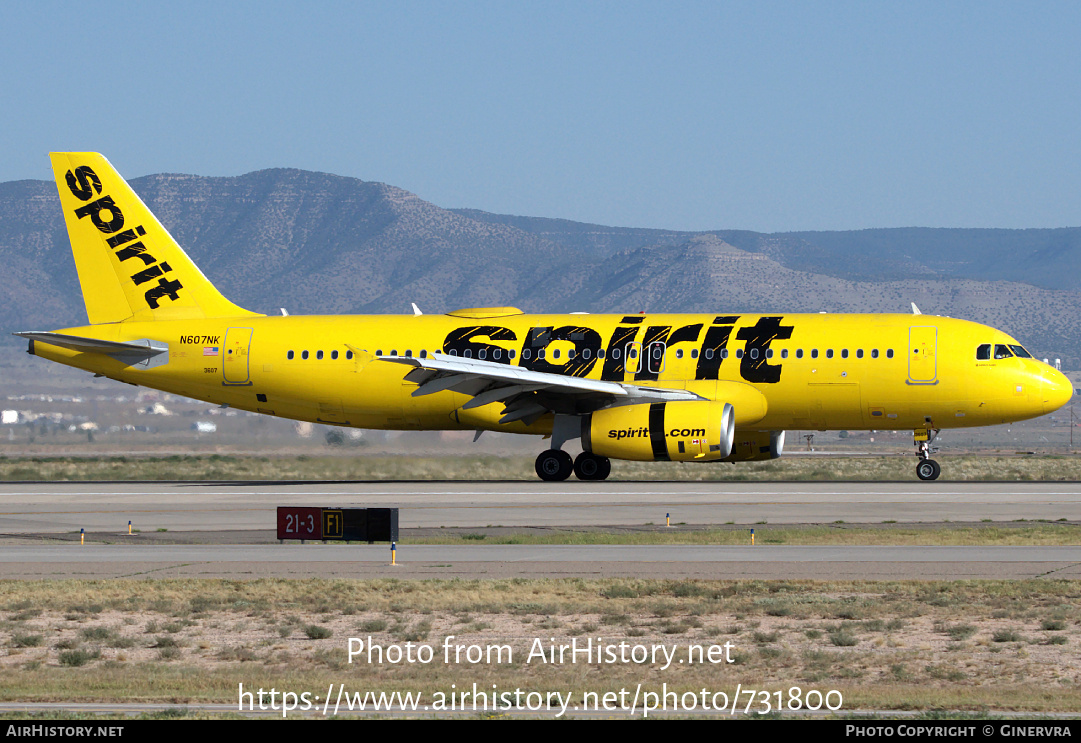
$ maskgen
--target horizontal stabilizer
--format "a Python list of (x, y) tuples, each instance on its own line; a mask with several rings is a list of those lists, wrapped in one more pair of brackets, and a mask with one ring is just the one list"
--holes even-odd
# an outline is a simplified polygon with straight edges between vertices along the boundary
[[(167, 359), (168, 346), (162, 342), (146, 339), (125, 342), (109, 341), (51, 332), (35, 331), (25, 331), (12, 334), (29, 339), (33, 343), (38, 342), (84, 353), (96, 353), (108, 355), (129, 365), (140, 364), (144, 366), (158, 365)], [(158, 363), (150, 364), (149, 361), (162, 354), (166, 354), (166, 359), (157, 360)], [(31, 354), (33, 349), (31, 344)]]

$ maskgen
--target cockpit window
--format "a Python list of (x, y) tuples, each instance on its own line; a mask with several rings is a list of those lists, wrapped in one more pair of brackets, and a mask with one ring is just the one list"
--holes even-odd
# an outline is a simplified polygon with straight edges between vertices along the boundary
[(994, 359), (1003, 359), (1012, 357), (1013, 355), (1007, 346), (1003, 344), (996, 344), (994, 351)]
[(982, 344), (977, 347), (976, 358), (978, 360), (991, 360), (991, 344)]
[(1032, 358), (1031, 354), (1021, 346), (1017, 345), (1010, 345), (1009, 347), (1017, 357), (1024, 358)]

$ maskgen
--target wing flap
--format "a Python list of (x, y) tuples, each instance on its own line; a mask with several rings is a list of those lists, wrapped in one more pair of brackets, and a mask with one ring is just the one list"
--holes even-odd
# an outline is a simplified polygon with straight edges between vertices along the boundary
[(436, 352), (424, 358), (397, 356), (378, 356), (379, 360), (409, 365), (430, 370), (462, 374), (470, 374), (507, 383), (521, 384), (525, 383), (540, 384), (546, 387), (559, 387), (582, 392), (596, 392), (621, 396), (628, 395), (624, 385), (612, 382), (579, 378), (529, 370), (507, 364), (447, 355)]
[(612, 404), (653, 401), (699, 400), (704, 398), (688, 390), (641, 386), (611, 381), (591, 379), (530, 370), (508, 364), (448, 355), (436, 352), (421, 358), (409, 356), (378, 356), (377, 360), (414, 367), (404, 378), (420, 385), (411, 395), (418, 397), (448, 390), (467, 395), (473, 398), (461, 407), (468, 409), (503, 401), (506, 405), (501, 423), (542, 415), (557, 408), (551, 401), (561, 399), (593, 400), (591, 407), (605, 407)]

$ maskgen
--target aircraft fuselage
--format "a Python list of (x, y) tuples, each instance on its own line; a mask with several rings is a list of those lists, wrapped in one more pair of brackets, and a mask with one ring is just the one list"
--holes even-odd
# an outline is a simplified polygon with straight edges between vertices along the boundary
[(108, 356), (37, 344), (37, 355), (123, 381), (234, 407), (293, 419), (364, 428), (418, 429), (485, 429), (537, 434), (551, 432), (550, 414), (528, 425), (518, 421), (500, 425), (500, 403), (462, 410), (469, 397), (449, 390), (417, 398), (400, 365), (379, 361), (379, 356), (426, 356), (434, 351), (562, 375), (694, 391), (709, 399), (717, 381), (747, 385), (765, 396), (765, 410), (733, 401), (737, 426), (766, 430), (950, 428), (998, 424), (1034, 417), (1058, 409), (1069, 397), (1072, 388), (1062, 374), (1033, 358), (976, 358), (979, 346), (1018, 346), (1017, 342), (1000, 331), (967, 321), (925, 315), (739, 314), (541, 315), (509, 314), (482, 316), (465, 318), (448, 315), (394, 316), (303, 316), (140, 322), (72, 328), (60, 332), (115, 341), (151, 339), (168, 345), (168, 356), (148, 368), (127, 365)]

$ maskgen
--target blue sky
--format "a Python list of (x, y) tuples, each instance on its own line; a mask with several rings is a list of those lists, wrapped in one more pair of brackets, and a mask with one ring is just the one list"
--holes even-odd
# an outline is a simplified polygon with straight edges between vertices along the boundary
[(217, 3), (5, 3), (0, 40), (0, 99), (4, 104), (0, 181), (49, 178), (49, 150), (100, 150), (129, 178), (159, 171), (232, 176), (267, 167), (295, 167), (390, 183), (441, 205), (629, 226), (775, 231), (913, 226), (1026, 228), (1081, 226), (1081, 3), (857, 2), (638, 3), (592, 2)]

